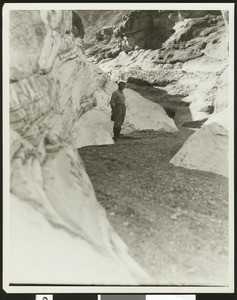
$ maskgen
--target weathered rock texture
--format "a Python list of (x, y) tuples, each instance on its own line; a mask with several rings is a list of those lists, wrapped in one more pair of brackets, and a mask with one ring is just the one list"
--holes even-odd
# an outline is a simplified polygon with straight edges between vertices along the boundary
[[(117, 85), (109, 81), (106, 86), (106, 94), (102, 97), (98, 97), (97, 106), (83, 114), (73, 126), (72, 129), (72, 133), (74, 145), (79, 148), (83, 146), (105, 144), (110, 144), (114, 142), (110, 139), (113, 135), (113, 124), (110, 119), (111, 110), (108, 103), (113, 91), (117, 89)], [(124, 92), (126, 99), (126, 104), (127, 108), (125, 121), (122, 127), (121, 134), (128, 134), (135, 130), (144, 130), (148, 129), (160, 131), (173, 132), (178, 130), (172, 118), (170, 118), (161, 106), (148, 101), (139, 94), (130, 89), (125, 89)]]
[[(228, 65), (228, 54), (226, 40), (226, 30), (222, 16), (205, 15), (205, 17), (179, 20), (173, 27), (174, 31), (164, 43), (156, 50), (146, 50), (142, 49), (129, 52), (128, 54), (122, 52), (114, 59), (103, 60), (98, 64), (104, 71), (108, 72), (113, 80), (123, 77), (131, 84), (137, 84), (133, 88), (138, 91), (145, 86), (158, 88), (157, 93), (153, 93), (152, 100), (161, 105), (174, 111), (176, 124), (181, 125), (188, 122), (205, 120), (214, 112), (217, 106), (226, 106), (226, 101), (227, 95), (225, 93), (228, 88), (228, 73), (226, 69)], [(159, 90), (163, 90), (167, 93), (166, 102), (160, 95)], [(221, 98), (223, 99), (221, 104), (217, 103)], [(179, 101), (175, 100), (179, 97)]]
[(212, 172), (228, 177), (228, 128), (226, 120), (228, 119), (228, 111), (222, 111), (222, 112), (209, 119), (203, 126), (203, 127), (193, 134), (191, 136), (170, 162), (177, 166), (185, 167), (191, 169), (197, 169)]
[[(86, 28), (85, 41), (88, 47), (87, 56), (94, 56), (94, 59), (98, 61), (104, 58), (109, 58), (116, 57), (121, 50), (116, 41), (118, 42), (119, 37), (125, 37), (126, 41), (121, 49), (134, 50), (136, 47), (146, 49), (153, 49), (153, 50), (161, 48), (163, 43), (175, 32), (174, 27), (177, 22), (184, 19), (201, 18), (209, 14), (216, 15), (220, 15), (221, 11), (184, 11), (165, 10), (127, 11), (75, 11), (81, 17)], [(191, 28), (188, 28), (188, 34), (186, 34), (186, 38), (190, 39), (187, 35), (196, 35)], [(185, 35), (183, 35), (181, 39), (185, 39)], [(194, 31), (198, 31), (196, 27)], [(210, 24), (206, 26), (211, 26)]]
[(114, 57), (118, 55), (119, 49), (117, 46), (117, 39), (114, 34), (115, 24), (120, 24), (122, 21), (124, 16), (128, 12), (123, 10), (118, 11), (88, 10), (84, 10), (82, 11), (73, 11), (81, 18), (85, 32), (84, 41), (84, 47), (86, 50), (87, 56), (91, 56), (96, 55), (100, 59), (106, 56)]
[(9, 276), (11, 283), (51, 283), (104, 284), (137, 284), (151, 282), (150, 278), (129, 255), (127, 248), (108, 222), (104, 210), (96, 200), (95, 193), (73, 142), (73, 127), (81, 115), (101, 102), (108, 101), (108, 96), (105, 91), (109, 78), (87, 61), (81, 51), (81, 38), (72, 34), (72, 11), (10, 11), (10, 150), (11, 154), (10, 245), (10, 271)]
[[(200, 72), (207, 71), (208, 69), (213, 71), (213, 77), (207, 79), (206, 83), (201, 85), (202, 89), (201, 91), (205, 96), (205, 102), (201, 102), (198, 97), (200, 97), (200, 87), (193, 93), (186, 97), (192, 101), (190, 107), (194, 108), (198, 108), (205, 112), (210, 108), (211, 108), (210, 114), (201, 129), (191, 136), (178, 153), (173, 158), (170, 162), (178, 166), (186, 167), (186, 168), (203, 170), (213, 172), (228, 177), (229, 153), (228, 130), (228, 118), (231, 117), (228, 107), (229, 101), (228, 92), (229, 88), (228, 49), (228, 26), (225, 13), (224, 15), (226, 30), (222, 37), (220, 37), (212, 41), (212, 44), (208, 44), (204, 51), (204, 62), (201, 58), (198, 63), (193, 65), (191, 61), (191, 67)], [(205, 103), (209, 104), (209, 106), (205, 106)]]
[[(117, 59), (101, 61), (100, 65), (109, 75), (104, 73), (87, 60), (83, 53), (84, 49), (82, 37), (89, 31), (89, 27), (84, 30), (83, 23), (84, 17), (79, 14), (80, 18), (68, 11), (11, 11), (10, 16), (10, 143), (11, 165), (10, 236), (10, 282), (15, 283), (32, 283), (130, 284), (153, 283), (151, 279), (129, 255), (127, 248), (108, 222), (104, 210), (96, 200), (92, 185), (86, 173), (76, 148), (91, 144), (112, 143), (111, 135), (112, 123), (108, 121), (110, 113), (109, 102), (112, 91), (117, 87), (109, 78), (116, 80), (122, 76), (130, 82), (148, 85), (168, 96), (174, 110), (176, 123), (182, 124), (189, 121), (204, 120), (213, 113), (220, 112), (226, 107), (226, 92), (228, 88), (226, 43), (222, 43), (226, 31), (222, 15), (200, 16), (195, 21), (176, 16), (179, 21), (172, 30), (165, 16), (159, 17), (156, 24), (164, 25), (172, 35), (163, 43), (165, 48), (154, 50), (139, 49), (130, 53), (121, 52), (108, 54)], [(145, 99), (130, 89), (125, 89), (128, 105), (128, 116), (124, 125), (124, 134), (137, 129), (153, 129), (169, 131), (177, 130), (176, 126), (159, 105), (151, 103), (145, 104)], [(130, 11), (123, 20), (123, 10), (118, 15), (114, 11), (111, 23), (107, 23), (109, 12), (100, 12), (102, 26), (97, 33), (96, 39), (103, 39), (96, 47), (101, 51), (105, 40), (109, 43), (108, 52), (115, 51), (110, 45), (117, 45), (116, 34), (135, 33), (136, 26), (143, 32), (137, 12), (131, 14), (139, 24), (130, 22)], [(173, 102), (177, 94), (186, 105), (176, 108)], [(142, 40), (136, 34), (135, 41), (131, 47), (132, 39), (128, 37), (129, 49)], [(157, 45), (153, 35), (146, 45)], [(218, 132), (209, 124), (210, 128), (209, 132)], [(198, 30), (194, 30), (198, 24), (203, 24)], [(87, 48), (87, 53), (97, 49)], [(177, 44), (181, 52), (177, 54)], [(114, 27), (119, 24), (117, 33)], [(86, 42), (85, 49), (91, 45)], [(47, 252), (43, 250), (49, 244)], [(100, 56), (94, 59), (99, 62)]]
[[(211, 11), (177, 11), (169, 10), (157, 11), (132, 11), (127, 14), (124, 18), (125, 19), (119, 27), (117, 33), (126, 36), (128, 40), (128, 45), (130, 49), (134, 49), (137, 46), (146, 49), (156, 49), (161, 48), (162, 44), (174, 33), (174, 26), (176, 22), (185, 18), (199, 18), (207, 15)], [(213, 14), (221, 14), (218, 11)]]
[[(87, 50), (87, 56), (94, 55), (90, 59), (98, 63), (101, 69), (108, 73), (113, 80), (124, 79), (128, 81), (128, 86), (147, 98), (163, 106), (169, 116), (173, 117), (177, 126), (196, 127), (200, 128), (205, 121), (225, 109), (228, 105), (229, 74), (228, 65), (228, 12), (212, 11), (129, 11), (124, 17), (119, 24), (115, 24), (114, 36), (122, 35), (126, 36), (127, 49), (121, 48), (118, 55), (114, 58), (109, 55), (108, 44), (104, 47), (106, 50), (102, 56), (100, 52), (92, 52), (93, 48)], [(184, 151), (189, 151), (189, 163), (182, 163), (182, 155), (179, 162), (177, 158), (173, 162), (186, 167), (191, 167), (226, 175), (228, 162), (226, 155), (228, 141), (226, 128), (225, 132), (225, 138), (216, 140), (219, 135), (218, 130), (220, 130), (220, 135), (223, 136), (223, 132), (220, 126), (208, 125), (195, 134), (190, 140), (194, 143)], [(196, 137), (199, 142), (200, 149), (198, 155), (190, 149), (197, 147), (194, 144)], [(223, 157), (223, 166), (213, 167), (218, 164), (218, 157)], [(209, 157), (208, 152), (219, 152), (216, 156)], [(202, 143), (199, 136), (204, 135)], [(207, 152), (206, 145), (207, 140), (209, 149)], [(205, 162), (210, 159), (210, 164)]]

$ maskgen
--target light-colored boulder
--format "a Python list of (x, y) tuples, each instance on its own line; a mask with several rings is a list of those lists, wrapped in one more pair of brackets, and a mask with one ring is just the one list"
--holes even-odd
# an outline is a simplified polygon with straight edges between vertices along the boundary
[(228, 131), (229, 127), (229, 121), (231, 117), (229, 109), (229, 107), (226, 107), (226, 108), (222, 110), (218, 113), (217, 114), (213, 114), (204, 124), (204, 126), (208, 125), (212, 123), (216, 123), (222, 127), (227, 131)]
[[(128, 100), (127, 111), (127, 124), (129, 128), (131, 128), (130, 124), (137, 130), (142, 130), (151, 129), (161, 131), (173, 132), (178, 130), (172, 118), (169, 118), (165, 111), (161, 106), (157, 104), (147, 100), (139, 94), (129, 89), (125, 89), (125, 94)], [(124, 132), (126, 132), (126, 122), (125, 127)]]
[[(93, 145), (111, 144), (115, 142), (112, 140), (113, 133), (113, 123), (110, 119), (111, 115), (110, 101), (112, 93), (119, 87), (111, 81), (109, 81), (106, 76), (103, 88), (98, 87), (92, 96), (96, 98), (96, 106), (86, 112), (79, 118), (74, 123), (71, 130), (74, 144), (77, 149), (84, 146)], [(128, 134), (136, 130), (143, 130), (148, 129), (160, 131), (167, 131), (169, 132), (178, 130), (173, 120), (167, 116), (166, 112), (161, 106), (146, 99), (139, 94), (129, 88), (125, 88), (124, 93), (125, 93), (127, 110), (124, 124), (122, 126), (121, 134)]]
[[(122, 126), (121, 134), (128, 134), (136, 130), (148, 130), (146, 129), (161, 131), (172, 132), (178, 130), (172, 118), (169, 118), (164, 109), (159, 105), (149, 101), (131, 89), (125, 89), (124, 92), (125, 93), (127, 110), (124, 124)], [(74, 124), (72, 131), (75, 147), (79, 148), (84, 146), (93, 145), (111, 144), (115, 142), (112, 140), (113, 133), (113, 123), (110, 119), (111, 111), (109, 104), (109, 97), (106, 106), (104, 101), (102, 106), (100, 106), (98, 101), (96, 107), (82, 115), (80, 119)], [(112, 85), (116, 88), (116, 85)]]
[(198, 130), (190, 136), (188, 140), (184, 143), (183, 147), (177, 152), (170, 162), (176, 166), (179, 166), (191, 169), (194, 169), (212, 172), (228, 177), (229, 152), (228, 139), (228, 118), (229, 116), (227, 108), (225, 110), (215, 115), (206, 122), (201, 129)]

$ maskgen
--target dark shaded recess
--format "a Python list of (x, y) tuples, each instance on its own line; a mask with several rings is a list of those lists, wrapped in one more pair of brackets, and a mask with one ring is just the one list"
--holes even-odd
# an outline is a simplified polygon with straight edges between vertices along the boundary
[[(147, 81), (140, 78), (130, 77), (128, 77), (127, 82), (129, 84), (134, 84), (140, 86), (150, 86), (148, 87), (157, 86), (163, 87), (171, 83), (177, 81), (175, 80), (161, 80), (157, 81), (156, 79), (152, 81)], [(144, 97), (146, 98), (145, 95)]]
[(79, 37), (83, 39), (84, 37), (84, 27), (81, 19), (79, 15), (74, 11), (72, 11), (72, 31), (75, 37)]
[[(177, 20), (177, 16), (168, 20), (168, 22), (164, 22), (165, 15), (169, 15), (166, 11), (163, 16), (160, 12), (148, 11), (136, 11), (130, 13), (127, 17), (126, 23), (124, 24), (118, 29), (120, 33), (126, 36), (130, 35), (134, 35), (136, 38), (136, 34), (140, 32), (141, 33), (143, 32), (145, 39), (136, 39), (136, 45), (144, 49), (152, 49), (154, 50), (160, 48), (163, 44), (175, 30), (173, 28)], [(160, 19), (160, 23), (158, 25), (153, 22), (156, 18)], [(136, 29), (137, 23), (144, 24), (137, 28)], [(177, 12), (172, 14), (178, 15)]]
[(212, 114), (214, 111), (214, 106), (212, 105), (210, 105), (208, 106), (201, 110), (201, 111), (205, 112), (209, 114)]
[(201, 128), (201, 126), (205, 123), (203, 122), (207, 121), (207, 118), (205, 118), (205, 119), (197, 121), (193, 121), (187, 122), (181, 125), (184, 127), (193, 128)]
[[(127, 36), (132, 35), (136, 38), (136, 34), (143, 33), (145, 37), (144, 39), (137, 39), (136, 41), (136, 45), (144, 49), (150, 49), (154, 50), (162, 47), (162, 44), (173, 34), (175, 30), (173, 28), (176, 22), (181, 18), (194, 18), (192, 28), (188, 29), (188, 32), (183, 34), (180, 38), (180, 41), (186, 41), (194, 37), (198, 36), (203, 27), (208, 27), (219, 21), (218, 17), (221, 16), (221, 11), (218, 10), (214, 11), (206, 11), (208, 10), (200, 11), (189, 11), (191, 10), (183, 11), (161, 11), (163, 10), (155, 11), (140, 11), (136, 10), (130, 12), (124, 16), (124, 21), (122, 25), (117, 29), (117, 34)], [(208, 16), (213, 16), (213, 20), (209, 20)]]
[(202, 50), (206, 48), (207, 42), (203, 42), (200, 46), (199, 49)]
[(167, 114), (170, 118), (174, 119), (175, 115), (175, 111), (169, 108), (165, 107), (164, 108)]
[(11, 83), (15, 83), (19, 81), (15, 79), (14, 79), (10, 79), (9, 82)]
[[(164, 90), (157, 87), (152, 86), (150, 83), (146, 85), (144, 84), (136, 84), (127, 80), (128, 83), (127, 83), (126, 87), (131, 89), (137, 92), (147, 99), (151, 101), (159, 104), (163, 106), (168, 104), (173, 105), (176, 107), (189, 107), (190, 103), (182, 101), (183, 98), (187, 96), (188, 95), (179, 95), (181, 94), (174, 95), (170, 95)], [(168, 107), (164, 107), (165, 109)]]
[(101, 32), (99, 30), (98, 33), (97, 31), (95, 35), (97, 40), (98, 41), (102, 41), (104, 38)]
[[(155, 50), (161, 48), (163, 43), (176, 31), (171, 28), (164, 27), (158, 28), (154, 28), (154, 27), (149, 31), (146, 42), (145, 49), (150, 49)], [(170, 25), (170, 26), (174, 26), (176, 22), (172, 22)]]
[(115, 26), (109, 26), (107, 27), (103, 27), (98, 30), (95, 34), (95, 36), (98, 42), (99, 41), (105, 40), (108, 44), (110, 40), (111, 40)]
[(150, 83), (147, 81), (139, 78), (129, 77), (128, 76), (127, 83), (137, 84), (136, 85), (148, 86), (152, 86), (151, 83)]
[[(185, 109), (186, 113), (190, 115), (190, 119), (191, 118), (191, 114), (189, 108), (190, 103), (189, 102), (185, 102), (181, 99), (188, 95), (170, 95), (164, 90), (157, 87), (155, 87), (150, 84), (149, 85), (143, 84), (137, 84), (128, 80), (127, 81), (127, 88), (129, 88), (137, 92), (144, 97), (149, 100), (162, 106), (166, 113), (170, 118), (175, 119), (176, 115), (180, 108), (181, 109)], [(195, 122), (188, 122), (184, 127), (194, 128), (198, 128), (203, 124), (195, 124)], [(200, 122), (204, 122), (206, 120), (204, 120)]]

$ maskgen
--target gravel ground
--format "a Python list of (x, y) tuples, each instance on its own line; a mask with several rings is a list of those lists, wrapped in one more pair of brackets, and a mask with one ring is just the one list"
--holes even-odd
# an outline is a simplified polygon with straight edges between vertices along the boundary
[(164, 133), (152, 131), (135, 132), (127, 136), (122, 136), (120, 140), (113, 145), (91, 146), (79, 149), (79, 153), (83, 160), (88, 174), (93, 184), (98, 200), (106, 209), (109, 220), (121, 237), (128, 245), (130, 253), (143, 267), (150, 274), (156, 279), (158, 285), (212, 285), (219, 286), (228, 285), (228, 181), (225, 177), (208, 172), (187, 169), (174, 166), (168, 162), (180, 148), (184, 142), (194, 131), (187, 128), (181, 128), (179, 132), (171, 133)]

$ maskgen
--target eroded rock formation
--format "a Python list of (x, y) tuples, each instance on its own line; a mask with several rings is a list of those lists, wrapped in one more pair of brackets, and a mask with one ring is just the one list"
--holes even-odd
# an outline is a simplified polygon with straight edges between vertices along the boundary
[[(142, 83), (142, 88), (150, 87), (153, 99), (157, 96), (157, 103), (161, 103), (165, 109), (173, 109), (175, 122), (179, 125), (189, 122), (206, 120), (211, 115), (222, 111), (227, 105), (228, 75), (228, 53), (222, 37), (227, 33), (221, 15), (201, 16), (194, 21), (177, 14), (173, 20), (178, 20), (173, 29), (165, 23), (171, 36), (162, 44), (166, 47), (155, 50), (138, 49), (130, 53), (120, 52), (111, 55), (117, 59), (100, 61), (100, 67), (110, 75), (102, 72), (83, 55), (84, 44), (83, 39), (84, 29), (80, 19), (69, 11), (10, 11), (10, 137), (11, 163), (10, 239), (11, 259), (10, 278), (11, 282), (24, 283), (31, 281), (38, 283), (46, 281), (51, 283), (108, 284), (129, 284), (152, 283), (152, 280), (128, 254), (128, 249), (107, 221), (105, 211), (96, 200), (95, 193), (76, 148), (87, 145), (113, 143), (111, 138), (112, 124), (109, 120), (110, 114), (109, 101), (112, 91), (118, 87), (109, 79), (116, 80), (122, 76), (132, 84)], [(152, 129), (170, 131), (177, 130), (174, 121), (168, 117), (163, 108), (156, 104), (149, 102), (132, 90), (126, 89), (128, 105), (128, 116), (124, 128), (124, 134), (137, 129)], [(136, 26), (141, 29), (135, 22), (138, 12), (134, 13), (134, 21), (129, 25), (130, 19), (124, 18), (121, 10), (118, 18), (115, 13), (113, 19), (123, 33), (134, 32)], [(111, 45), (117, 45), (117, 40), (114, 35), (114, 23), (104, 24), (96, 29), (109, 44), (108, 51), (112, 51)], [(203, 130), (208, 132), (209, 142), (219, 129), (226, 137), (226, 129), (207, 124)], [(103, 50), (101, 44), (93, 48), (88, 48), (86, 52)], [(155, 24), (161, 24), (169, 14), (160, 19)], [(134, 45), (138, 43), (140, 35), (136, 35)], [(154, 39), (150, 38), (149, 44), (156, 45)], [(163, 95), (161, 102), (155, 91)], [(49, 251), (44, 251), (45, 245), (49, 245)], [(100, 17), (106, 22), (103, 12)], [(203, 24), (200, 29), (196, 24)], [(177, 101), (183, 105), (176, 105)]]
[[(121, 77), (127, 79), (129, 87), (138, 92), (145, 97), (163, 106), (169, 116), (173, 117), (177, 126), (183, 126), (200, 128), (206, 121), (224, 110), (228, 105), (229, 76), (228, 41), (228, 11), (136, 11), (129, 11), (116, 27), (116, 36), (126, 36), (127, 51), (120, 50), (119, 54), (114, 58), (99, 52), (89, 59), (95, 61), (114, 81)], [(177, 156), (172, 162), (185, 167), (189, 166), (193, 168), (215, 172), (226, 176), (228, 161), (226, 155), (228, 141), (226, 128), (224, 137), (220, 143), (216, 140), (219, 130), (222, 137), (224, 132), (218, 124), (215, 125), (207, 125), (191, 138), (193, 145), (185, 148), (189, 156), (189, 163), (182, 163), (182, 154), (178, 160)], [(209, 160), (208, 151), (219, 152), (208, 164), (203, 162)], [(194, 141), (199, 140), (200, 150), (196, 157)], [(223, 157), (223, 167), (212, 167), (218, 164), (218, 157)], [(215, 130), (206, 131), (214, 126)], [(87, 55), (93, 55), (88, 49)], [(104, 48), (108, 51), (108, 45)], [(225, 119), (229, 114), (225, 113)]]
[(10, 238), (11, 260), (9, 277), (12, 283), (67, 283), (90, 284), (138, 284), (153, 281), (129, 255), (127, 248), (108, 222), (105, 211), (97, 201), (93, 188), (79, 156), (73, 140), (73, 127), (83, 114), (101, 102), (108, 101), (108, 96), (105, 91), (109, 78), (85, 59), (81, 49), (81, 37), (76, 38), (72, 32), (72, 11), (10, 11), (10, 139), (11, 161)]
[[(111, 95), (114, 90), (117, 89), (117, 85), (112, 82), (107, 82), (104, 96), (101, 92), (97, 97), (98, 90), (94, 95), (97, 99), (97, 105), (91, 110), (81, 116), (74, 124), (72, 128), (72, 133), (74, 144), (78, 148), (83, 146), (105, 144), (109, 144), (113, 143), (112, 136), (113, 136), (112, 129), (113, 124), (110, 120), (111, 109), (109, 107), (108, 103)], [(125, 89), (124, 94), (125, 92), (127, 110), (126, 115), (125, 122), (122, 127), (122, 134), (128, 134), (135, 130), (144, 130), (148, 129), (160, 131), (173, 132), (178, 130), (172, 118), (170, 118), (161, 106), (151, 102), (147, 102), (147, 100), (139, 94), (130, 89)]]
[[(209, 15), (206, 11), (206, 16), (192, 19), (188, 18), (178, 20), (173, 27), (173, 31), (162, 45), (156, 50), (147, 50), (143, 49), (132, 51), (128, 54), (122, 52), (114, 59), (103, 60), (98, 64), (102, 69), (110, 74), (111, 78), (115, 80), (122, 76), (127, 79), (129, 83), (136, 84), (131, 87), (139, 92), (143, 86), (156, 87), (157, 94), (153, 88), (153, 95), (152, 100), (166, 108), (172, 109), (175, 113), (175, 118), (176, 124), (181, 125), (187, 122), (194, 121), (201, 121), (207, 119), (214, 111), (220, 98), (218, 94), (226, 91), (228, 76), (226, 69), (228, 65), (228, 54), (226, 42), (226, 30), (223, 19), (221, 15)], [(160, 89), (167, 93), (166, 102), (160, 95)], [(224, 107), (226, 100), (222, 100), (222, 107)], [(179, 101), (171, 101), (179, 98)]]
[(170, 162), (177, 166), (185, 167), (191, 169), (195, 169), (207, 171), (212, 172), (228, 177), (228, 165), (229, 161), (228, 152), (228, 126), (227, 122), (228, 118), (228, 113), (227, 109), (226, 109), (208, 120), (200, 129), (190, 136), (190, 137), (183, 146), (172, 159)]
[[(175, 32), (175, 26), (177, 22), (188, 18), (191, 21), (184, 33), (180, 36), (180, 40), (189, 40), (198, 35), (201, 27), (213, 27), (213, 23), (207, 18), (208, 15), (217, 16), (221, 15), (221, 11), (192, 11), (188, 10), (184, 11), (164, 10), (155, 10), (151, 11), (147, 10), (141, 11), (131, 11), (105, 11), (91, 12), (88, 15), (88, 11), (77, 11), (77, 14), (81, 16), (87, 28), (85, 39), (89, 49), (88, 48), (87, 54), (89, 57), (93, 56), (93, 60), (96, 61), (106, 58), (116, 57), (121, 50), (118, 46), (118, 38), (125, 38), (126, 41), (123, 49), (132, 50), (138, 48), (155, 50), (162, 48), (162, 44), (168, 40), (171, 35)], [(204, 17), (204, 21), (200, 20)], [(105, 20), (107, 21), (105, 25)]]

